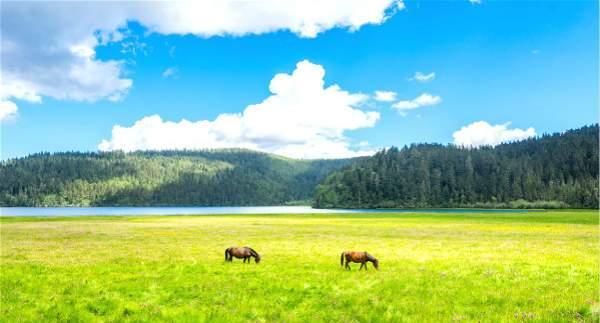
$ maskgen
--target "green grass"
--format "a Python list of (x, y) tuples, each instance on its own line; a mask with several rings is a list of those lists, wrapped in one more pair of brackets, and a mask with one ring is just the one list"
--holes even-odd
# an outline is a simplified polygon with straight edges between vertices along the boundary
[[(178, 216), (36, 218), (1, 218), (1, 321), (174, 321), (193, 322), (204, 321), (347, 322), (532, 321), (599, 322), (599, 235), (598, 214), (594, 211), (553, 211), (525, 213), (392, 214)], [(380, 270), (359, 271), (356, 263), (351, 271), (344, 271), (339, 263), (340, 252), (347, 249), (366, 250), (380, 259)], [(230, 245), (250, 245), (264, 256), (260, 264), (225, 263), (223, 252)]]

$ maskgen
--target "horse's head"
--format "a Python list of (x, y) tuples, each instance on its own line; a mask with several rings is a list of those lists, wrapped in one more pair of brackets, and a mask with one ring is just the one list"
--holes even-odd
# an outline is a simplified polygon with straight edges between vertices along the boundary
[(255, 262), (258, 264), (260, 262), (261, 258), (259, 254), (257, 253), (255, 257)]
[(374, 267), (378, 270), (379, 266), (379, 262), (377, 258), (368, 253), (366, 253), (367, 259), (368, 261), (372, 262)]

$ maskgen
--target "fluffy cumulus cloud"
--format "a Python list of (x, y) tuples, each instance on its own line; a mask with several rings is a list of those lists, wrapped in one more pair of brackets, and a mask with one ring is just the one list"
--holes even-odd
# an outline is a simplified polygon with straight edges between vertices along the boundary
[(374, 98), (376, 101), (387, 102), (391, 102), (396, 100), (396, 97), (397, 93), (392, 91), (375, 91), (375, 95)]
[(362, 26), (368, 24), (381, 24), (395, 11), (403, 9), (405, 4), (400, 0), (373, 0), (369, 1), (357, 0), (273, 0), (251, 1), (229, 0), (206, 0), (202, 1), (153, 2), (150, 5), (144, 4), (135, 6), (135, 11), (130, 13), (130, 18), (139, 21), (154, 31), (165, 34), (192, 34), (204, 37), (209, 37), (217, 35), (236, 35), (259, 34), (281, 30), (288, 30), (302, 37), (312, 38), (325, 31), (337, 27), (357, 30)]
[(166, 121), (157, 115), (145, 117), (129, 127), (117, 125), (112, 129), (112, 137), (108, 140), (103, 140), (98, 147), (103, 151), (118, 150), (128, 151), (143, 150), (191, 149), (224, 148), (239, 147), (268, 152), (296, 158), (333, 158), (373, 154), (370, 150), (352, 149), (350, 140), (343, 134), (347, 131), (374, 126), (380, 117), (378, 112), (361, 110), (360, 107), (368, 101), (368, 96), (358, 93), (350, 93), (335, 85), (325, 86), (324, 79), (325, 71), (323, 67), (305, 60), (298, 63), (292, 74), (281, 73), (274, 76), (269, 85), (271, 95), (259, 103), (247, 106), (243, 112), (236, 114), (221, 114), (216, 119), (195, 121), (182, 120), (177, 122)]
[(436, 76), (435, 72), (432, 72), (427, 74), (420, 72), (416, 72), (413, 77), (412, 79), (417, 81), (423, 83), (429, 82), (434, 80)]
[(0, 101), (0, 122), (11, 120), (15, 118), (17, 114), (17, 108), (16, 104), (10, 101)]
[(477, 121), (461, 128), (461, 129), (453, 133), (454, 144), (467, 147), (494, 146), (501, 143), (521, 140), (536, 136), (536, 132), (534, 128), (522, 129), (517, 128), (509, 129), (510, 123), (492, 125), (484, 121)]
[(124, 77), (121, 62), (113, 60), (101, 61), (95, 58), (95, 48), (100, 42), (107, 41), (115, 36), (107, 34), (101, 37), (98, 32), (113, 30), (122, 23), (118, 17), (114, 17), (111, 10), (115, 5), (86, 9), (85, 3), (63, 2), (10, 2), (3, 2), (0, 17), (2, 21), (0, 50), (1, 60), (0, 100), (7, 101), (23, 100), (28, 102), (41, 103), (43, 97), (51, 97), (56, 99), (92, 102), (101, 99), (119, 100), (128, 91), (132, 84), (132, 80)]
[(353, 31), (367, 24), (381, 24), (394, 12), (404, 8), (403, 0), (292, 0), (282, 1), (274, 0), (252, 1), (226, 0), (206, 0), (202, 1), (121, 2), (99, 1), (90, 3), (79, 1), (51, 2), (43, 1), (23, 2), (13, 1), (3, 2), (0, 14), (2, 36), (0, 46), (1, 64), (0, 101), (24, 100), (31, 102), (41, 102), (44, 96), (59, 99), (91, 102), (102, 99), (119, 100), (132, 88), (132, 80), (126, 77), (122, 61), (96, 59), (95, 48), (100, 44), (123, 40), (122, 31), (129, 21), (136, 21), (148, 28), (150, 32), (165, 34), (191, 34), (202, 37), (256, 34), (287, 30), (303, 37), (315, 37), (320, 33), (333, 28), (346, 28)]
[(442, 102), (442, 98), (440, 96), (436, 96), (426, 93), (424, 93), (413, 99), (409, 100), (399, 101), (391, 106), (398, 111), (401, 115), (405, 115), (407, 110), (412, 110), (427, 106), (431, 106), (436, 105)]
[(472, 4), (477, 5), (477, 4), (481, 4), (481, 0), (467, 0)]

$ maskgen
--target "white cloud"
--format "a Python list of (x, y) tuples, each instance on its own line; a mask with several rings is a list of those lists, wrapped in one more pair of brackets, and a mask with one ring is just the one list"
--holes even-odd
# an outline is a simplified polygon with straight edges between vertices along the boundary
[(359, 109), (369, 98), (365, 94), (344, 92), (338, 85), (325, 86), (324, 79), (325, 71), (323, 67), (305, 60), (298, 63), (292, 74), (281, 73), (274, 76), (269, 85), (269, 89), (272, 94), (261, 102), (247, 106), (243, 112), (234, 114), (221, 114), (214, 121), (206, 120), (194, 121), (182, 120), (178, 122), (164, 121), (159, 115), (149, 116), (139, 120), (130, 127), (117, 125), (113, 127), (112, 136), (109, 140), (103, 140), (97, 147), (101, 150), (121, 150), (125, 151), (183, 149), (228, 148), (237, 147), (263, 151), (298, 158), (329, 158), (346, 157), (372, 154), (372, 151), (350, 149), (351, 143), (343, 134), (347, 131), (374, 126), (380, 117), (378, 112), (366, 112)]
[(439, 96), (434, 96), (428, 93), (424, 93), (412, 100), (399, 101), (391, 106), (398, 111), (402, 116), (406, 115), (406, 111), (409, 110), (417, 109), (421, 107), (430, 106), (436, 105), (442, 102), (442, 98)]
[(421, 72), (416, 72), (411, 80), (415, 80), (419, 82), (424, 83), (434, 80), (436, 76), (435, 72), (430, 72), (432, 73), (425, 74)]
[(476, 4), (481, 4), (481, 0), (468, 0), (470, 3), (475, 5)]
[(369, 142), (367, 141), (360, 141), (358, 144), (359, 147), (365, 147), (369, 146)]
[(397, 93), (392, 91), (375, 91), (375, 95), (374, 99), (377, 101), (386, 102), (391, 102), (396, 100), (396, 97)]
[(486, 146), (484, 145), (494, 146), (506, 142), (521, 140), (536, 136), (536, 132), (534, 128), (531, 127), (525, 130), (517, 128), (509, 129), (510, 122), (504, 124), (492, 125), (484, 121), (478, 121), (470, 124), (453, 133), (454, 143), (459, 146), (471, 147)]
[[(22, 100), (39, 103), (44, 96), (62, 100), (87, 101), (91, 102), (101, 99), (117, 100), (127, 93), (132, 83), (130, 79), (123, 77), (122, 63), (114, 60), (100, 61), (95, 58), (95, 47), (102, 41), (111, 39), (112, 35), (100, 32), (95, 37), (93, 32), (108, 29), (114, 30), (120, 23), (104, 13), (108, 10), (83, 10), (85, 4), (48, 2), (3, 2), (0, 17), (2, 22), (0, 50), (1, 60), (0, 100)], [(81, 9), (71, 12), (72, 7)]]
[(162, 72), (162, 77), (165, 78), (175, 78), (178, 74), (178, 69), (175, 67), (169, 67)]
[(15, 103), (10, 101), (0, 101), (0, 122), (11, 120), (15, 118), (17, 114), (17, 107)]
[[(354, 0), (276, 0), (250, 1), (228, 0), (203, 0), (205, 1), (149, 2), (134, 1), (128, 2), (97, 1), (93, 2), (71, 1), (58, 2), (36, 1), (29, 2), (3, 1), (0, 16), (2, 22), (0, 52), (2, 59), (0, 89), (0, 100), (12, 99), (40, 102), (44, 96), (57, 99), (93, 102), (100, 99), (119, 100), (128, 92), (132, 85), (132, 80), (126, 77), (122, 62), (115, 60), (98, 60), (95, 55), (97, 45), (124, 40), (127, 21), (136, 21), (145, 26), (152, 32), (163, 34), (192, 34), (200, 37), (257, 34), (286, 30), (303, 37), (315, 37), (320, 33), (333, 28), (344, 28), (354, 31), (367, 24), (381, 24), (396, 11), (405, 8), (401, 0), (374, 0), (370, 1)], [(127, 53), (133, 49), (124, 42), (124, 49)]]
[(403, 9), (405, 4), (400, 0), (373, 0), (369, 1), (355, 0), (328, 0), (324, 1), (308, 0), (271, 0), (255, 1), (223, 0), (215, 1), (200, 1), (154, 2), (151, 6), (144, 4), (137, 7), (131, 18), (137, 20), (157, 32), (165, 34), (192, 34), (203, 37), (209, 37), (217, 35), (236, 35), (259, 34), (283, 30), (288, 30), (302, 37), (312, 38), (325, 31), (334, 28), (347, 28), (351, 30), (357, 30), (365, 24), (382, 24), (394, 11)]

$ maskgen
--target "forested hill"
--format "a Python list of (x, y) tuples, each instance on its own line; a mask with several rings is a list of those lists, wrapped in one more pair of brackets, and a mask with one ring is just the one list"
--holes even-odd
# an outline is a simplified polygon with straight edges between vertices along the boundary
[(295, 160), (268, 154), (238, 149), (203, 151), (80, 153), (42, 153), (0, 162), (0, 206), (86, 206), (195, 205), (200, 206), (279, 205), (313, 198), (315, 207), (369, 208), (374, 207), (553, 207), (598, 208), (598, 124), (565, 132), (498, 146), (470, 149), (433, 144), (416, 144), (401, 149), (393, 148), (382, 151), (369, 158), (331, 160)]
[(490, 147), (471, 149), (431, 144), (418, 144), (400, 149), (393, 148), (382, 151), (370, 157), (331, 174), (316, 190), (314, 201), (316, 207), (368, 208), (373, 207), (554, 207), (598, 208), (599, 181), (598, 174), (599, 161), (598, 136), (598, 124), (558, 134), (548, 135), (533, 139)]
[(0, 164), (0, 206), (77, 206), (202, 205), (206, 206), (251, 205), (279, 205), (294, 201), (312, 199), (315, 186), (331, 172), (349, 164), (352, 160), (348, 159), (334, 160), (295, 160), (262, 153), (238, 149), (233, 150), (152, 152), (120, 153), (41, 153), (22, 158), (5, 161)]

